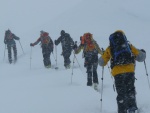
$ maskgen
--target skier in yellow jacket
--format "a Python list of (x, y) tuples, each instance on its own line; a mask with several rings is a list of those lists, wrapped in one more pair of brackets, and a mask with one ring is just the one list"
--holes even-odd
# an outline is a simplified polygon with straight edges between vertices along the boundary
[[(111, 63), (110, 61), (111, 67), (111, 72), (113, 77), (114, 75), (116, 89), (117, 91), (117, 95), (118, 113), (136, 113), (134, 112), (138, 109), (136, 103), (136, 96), (135, 98), (136, 93), (134, 84), (135, 80), (134, 71), (135, 73), (135, 61), (141, 62), (145, 60), (146, 56), (146, 54), (145, 50), (142, 49), (140, 50), (134, 47), (133, 45), (129, 44), (127, 40), (124, 32), (120, 30), (117, 30), (117, 31), (110, 35), (109, 40), (110, 40), (110, 44), (107, 48), (103, 55), (99, 58), (99, 62), (98, 60), (100, 66), (105, 66), (110, 59)], [(125, 40), (127, 41), (122, 41)]]

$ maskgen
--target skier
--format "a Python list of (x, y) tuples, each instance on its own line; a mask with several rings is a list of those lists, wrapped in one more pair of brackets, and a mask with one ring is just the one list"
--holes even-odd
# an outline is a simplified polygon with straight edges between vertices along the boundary
[(131, 44), (129, 44), (126, 38), (125, 33), (121, 30), (117, 30), (117, 31), (110, 35), (109, 40), (110, 40), (110, 44), (107, 48), (103, 55), (99, 58), (99, 65), (101, 66), (105, 66), (110, 59), (111, 63), (111, 72), (113, 77), (114, 75), (115, 84), (117, 92), (117, 98), (116, 98), (118, 106), (118, 113), (135, 113), (135, 112), (138, 108), (137, 109), (136, 98), (136, 93), (134, 84), (135, 82), (135, 64), (134, 66), (135, 60), (141, 62), (145, 60), (146, 56), (146, 54), (145, 50), (141, 49), (142, 50), (137, 49)]
[(34, 46), (38, 44), (40, 41), (41, 43), (41, 45), (43, 57), (43, 62), (45, 67), (47, 68), (51, 68), (50, 54), (53, 52), (53, 42), (50, 36), (48, 35), (50, 34), (44, 31), (40, 31), (40, 33), (41, 33), (39, 38), (38, 38), (36, 42), (30, 44), (30, 46)]
[(74, 43), (74, 41), (73, 40), (67, 32), (66, 34), (64, 30), (61, 30), (60, 36), (61, 35), (56, 41), (55, 39), (55, 45), (58, 45), (61, 41), (62, 49), (62, 54), (60, 55), (63, 55), (64, 59), (64, 65), (66, 69), (69, 69), (70, 67), (70, 62), (71, 64), (70, 57), (71, 53), (73, 49)]
[(17, 49), (15, 40), (19, 40), (21, 39), (14, 34), (13, 34), (9, 29), (5, 31), (4, 42), (4, 44), (7, 44), (8, 54), (9, 63), (11, 64), (12, 62), (12, 55), (11, 48), (13, 48), (14, 58), (14, 62), (18, 61), (17, 60)]
[(90, 33), (85, 33), (84, 35), (80, 37), (81, 43), (78, 48), (76, 44), (74, 46), (74, 50), (75, 54), (78, 54), (83, 48), (83, 57), (85, 58), (84, 67), (86, 67), (87, 71), (86, 70), (87, 74), (87, 86), (92, 86), (93, 84), (95, 90), (96, 89), (97, 91), (97, 87), (99, 83), (98, 80), (97, 70), (98, 62), (98, 54), (101, 54), (101, 56), (103, 52), (102, 51), (99, 47), (99, 46), (93, 38), (93, 35)]

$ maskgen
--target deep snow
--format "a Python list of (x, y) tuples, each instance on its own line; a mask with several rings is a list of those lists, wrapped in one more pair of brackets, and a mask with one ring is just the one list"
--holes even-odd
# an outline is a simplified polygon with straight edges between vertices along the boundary
[[(0, 0), (0, 32), (1, 42), (0, 46), (1, 50), (0, 60), (0, 67), (1, 71), (0, 78), (0, 113), (100, 113), (101, 101), (100, 102), (101, 92), (97, 92), (92, 88), (86, 86), (86, 70), (83, 65), (84, 61), (82, 58), (82, 53), (76, 56), (80, 65), (80, 67), (76, 60), (72, 76), (72, 69), (66, 70), (63, 65), (63, 58), (61, 55), (61, 45), (57, 46), (58, 68), (58, 70), (52, 69), (44, 69), (42, 55), (40, 45), (34, 46), (31, 51), (30, 43), (36, 41), (40, 34), (40, 30), (48, 31), (53, 40), (57, 39), (60, 35), (60, 31), (63, 29), (71, 35), (74, 40), (79, 42), (79, 37), (86, 32), (91, 32), (94, 38), (102, 48), (106, 48), (109, 43), (108, 38), (110, 34), (116, 30), (121, 29), (125, 32), (129, 41), (139, 49), (144, 48), (147, 53), (147, 57), (146, 61), (148, 73), (149, 73), (150, 62), (149, 57), (150, 53), (148, 49), (150, 40), (149, 38), (150, 26), (150, 15), (148, 12), (150, 9), (150, 0), (128, 0), (124, 1), (116, 0), (74, 0), (22, 0)], [(150, 89), (148, 84), (148, 80), (145, 69), (144, 63), (137, 63), (136, 68), (136, 77), (137, 103), (141, 113), (149, 113), (150, 109)], [(102, 113), (117, 113), (116, 92), (113, 91), (113, 79), (112, 79), (107, 66), (104, 68), (104, 80), (102, 108)], [(4, 32), (9, 28), (14, 33), (21, 38), (21, 44), (25, 53), (23, 54), (19, 41), (16, 41), (18, 50), (18, 63), (9, 65), (7, 57), (7, 51), (3, 42)], [(98, 66), (99, 86), (101, 89), (101, 82), (102, 68)], [(56, 64), (52, 54), (51, 59), (53, 67), (54, 68)], [(73, 54), (70, 59), (73, 60)], [(56, 58), (55, 51), (54, 53)]]

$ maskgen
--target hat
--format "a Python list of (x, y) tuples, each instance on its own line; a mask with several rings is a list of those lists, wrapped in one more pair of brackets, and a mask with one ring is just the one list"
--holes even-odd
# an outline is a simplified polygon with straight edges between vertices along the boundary
[(63, 30), (61, 30), (61, 35), (65, 34), (65, 31)]
[(126, 34), (121, 30), (117, 30), (113, 33), (122, 33), (124, 35)]
[(42, 30), (39, 32), (42, 34), (45, 32)]

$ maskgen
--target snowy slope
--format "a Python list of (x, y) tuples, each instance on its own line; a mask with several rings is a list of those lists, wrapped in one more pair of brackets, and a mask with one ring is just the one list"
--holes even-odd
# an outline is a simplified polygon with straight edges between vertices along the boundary
[[(40, 45), (38, 45), (31, 49), (29, 45), (32, 42), (36, 41), (40, 34), (40, 30), (48, 31), (53, 40), (57, 39), (60, 35), (60, 31), (63, 29), (71, 35), (74, 40), (79, 42), (79, 37), (86, 32), (92, 32), (94, 38), (99, 44), (101, 47), (106, 48), (109, 43), (108, 38), (110, 34), (116, 30), (120, 29), (124, 30), (129, 41), (139, 49), (144, 48), (147, 52), (147, 57), (146, 61), (148, 72), (149, 74), (150, 61), (149, 57), (150, 53), (148, 49), (150, 40), (149, 38), (150, 20), (150, 15), (148, 12), (150, 9), (150, 0), (128, 0), (124, 1), (118, 0), (74, 0), (22, 0), (1, 0), (0, 7), (0, 31), (1, 42), (0, 46), (1, 50), (0, 60), (0, 67), (1, 71), (0, 78), (0, 113), (100, 113), (101, 107), (101, 92), (97, 92), (92, 88), (86, 86), (86, 70), (83, 65), (84, 61), (82, 58), (82, 53), (76, 56), (79, 62), (79, 66), (76, 60), (72, 76), (72, 69), (66, 70), (63, 65), (63, 58), (61, 55), (61, 44), (57, 48), (58, 66), (60, 70), (50, 69), (44, 69), (42, 55)], [(137, 63), (136, 68), (136, 76), (137, 80), (135, 84), (137, 92), (137, 100), (138, 106), (141, 112), (139, 113), (149, 113), (150, 109), (150, 89), (148, 84), (148, 80), (144, 66), (144, 63)], [(102, 113), (117, 113), (116, 94), (113, 89), (113, 80), (109, 72), (108, 67), (105, 67), (104, 72), (104, 80), (102, 108)], [(7, 51), (3, 42), (4, 33), (8, 28), (18, 36), (21, 38), (20, 43), (16, 40), (18, 51), (18, 63), (9, 65), (7, 57)], [(101, 88), (101, 83), (102, 68), (98, 66), (99, 83), (100, 83), (99, 87)], [(51, 56), (52, 64), (54, 69), (56, 63), (52, 54)], [(22, 46), (25, 53), (25, 55), (20, 47)], [(73, 54), (70, 59), (73, 60)], [(56, 58), (55, 52), (54, 55)]]

